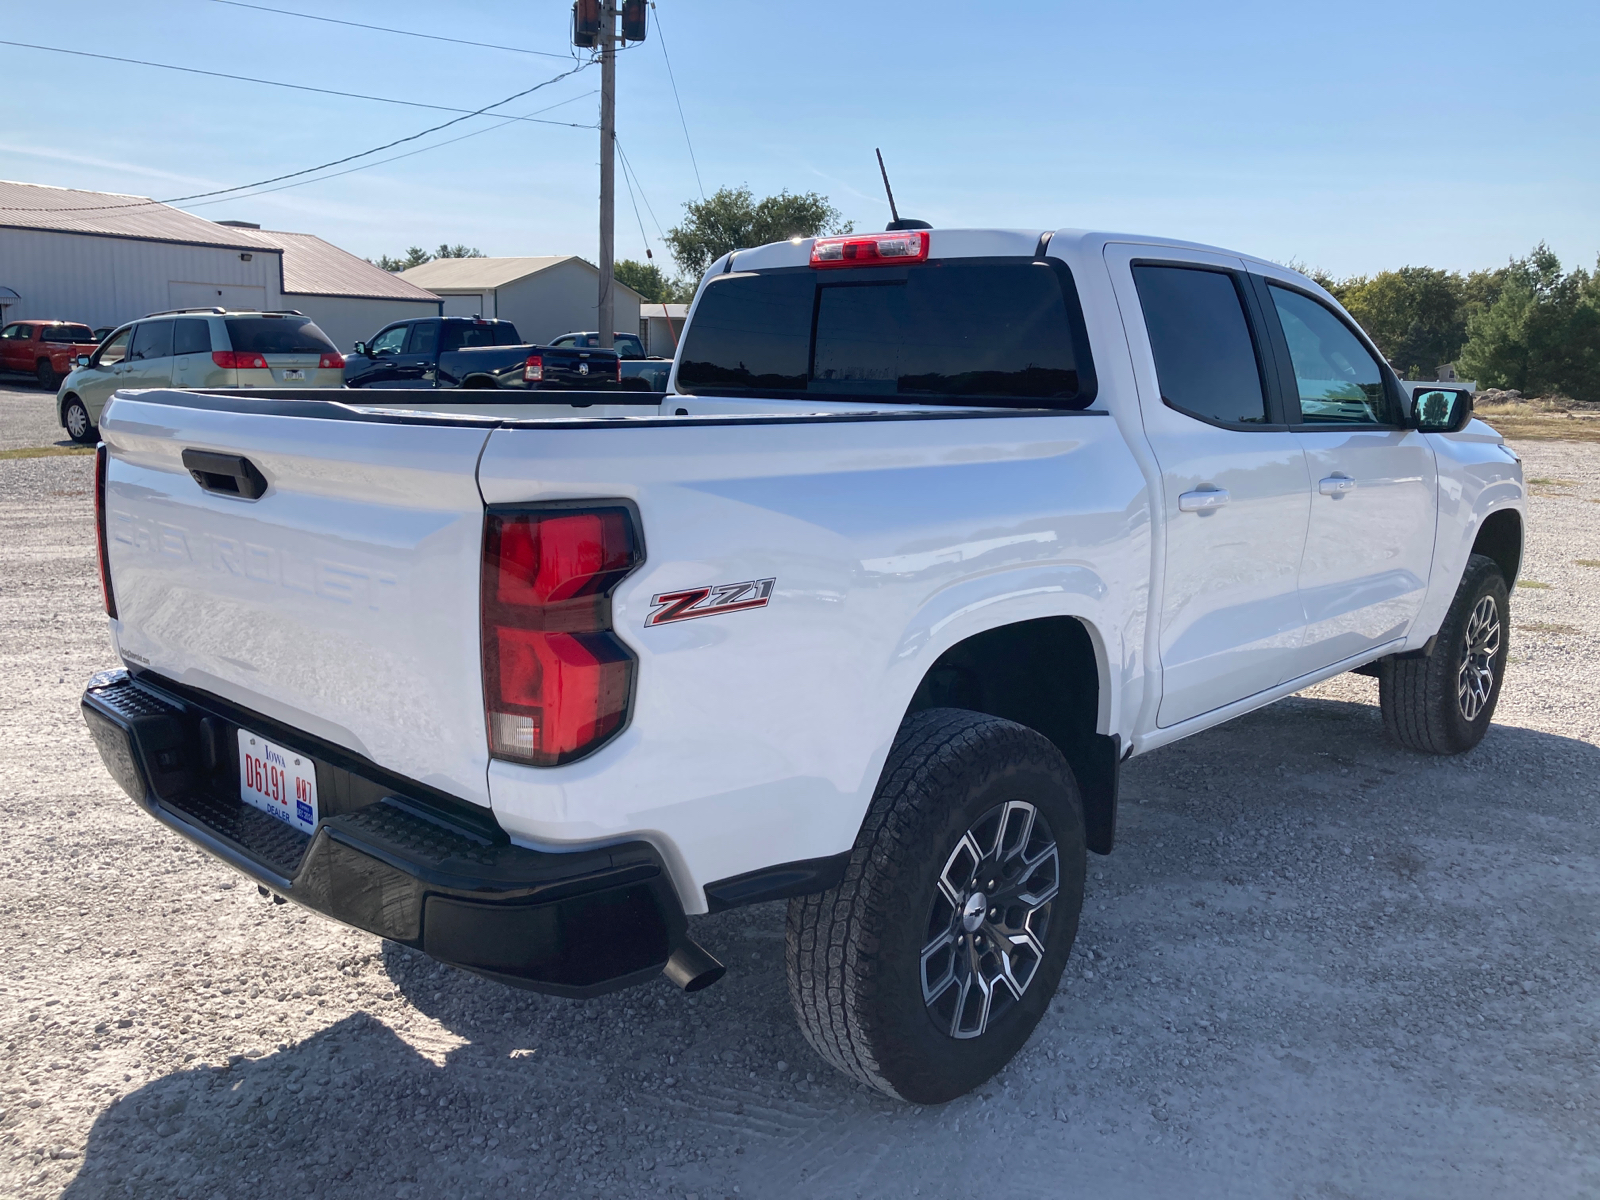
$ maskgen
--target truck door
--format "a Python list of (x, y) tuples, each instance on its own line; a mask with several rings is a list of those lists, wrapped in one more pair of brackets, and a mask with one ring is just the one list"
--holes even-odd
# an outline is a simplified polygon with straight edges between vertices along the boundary
[(395, 361), (392, 388), (431, 388), (435, 386), (441, 321), (434, 319), (413, 322), (404, 351)]
[(1395, 380), (1345, 318), (1319, 298), (1291, 282), (1256, 277), (1270, 335), (1279, 345), (1277, 356), (1295, 438), (1303, 446), (1309, 469), (1310, 521), (1298, 582), (1307, 620), (1305, 638), (1287, 678), (1319, 670), (1405, 636), (1421, 606), (1431, 570), (1437, 512), (1436, 459), (1426, 436), (1405, 426), (1405, 401)]
[(31, 342), (34, 327), (23, 323), (14, 323), (0, 330), (0, 369), (12, 371), (32, 373), (34, 363), (28, 360), (33, 348)]
[(1164, 541), (1162, 580), (1152, 598), (1152, 619), (1158, 620), (1163, 690), (1156, 723), (1164, 728), (1267, 690), (1283, 680), (1285, 657), (1299, 648), (1304, 620), (1297, 577), (1308, 526), (1309, 488), (1305, 456), (1267, 383), (1274, 361), (1252, 332), (1256, 300), (1241, 260), (1168, 247), (1112, 244), (1106, 250), (1136, 368), (1144, 428), (1161, 471)]
[(405, 348), (410, 326), (406, 322), (385, 328), (367, 344), (366, 353), (358, 358), (352, 358), (346, 380), (348, 387), (393, 387), (399, 360)]

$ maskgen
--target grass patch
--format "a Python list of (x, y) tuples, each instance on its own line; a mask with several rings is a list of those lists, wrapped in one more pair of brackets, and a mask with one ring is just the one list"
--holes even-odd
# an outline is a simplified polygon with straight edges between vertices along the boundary
[(1600, 568), (1600, 560), (1590, 559), (1574, 560), (1577, 565), (1594, 568)]
[(95, 453), (95, 448), (86, 446), (43, 446), (0, 450), (0, 460), (60, 456), (91, 455)]
[(1557, 623), (1535, 622), (1517, 626), (1517, 630), (1539, 634), (1549, 634), (1572, 635), (1580, 633), (1577, 628), (1569, 625)]
[[(1533, 411), (1526, 405), (1482, 405), (1476, 409), (1474, 415), (1482, 419), (1508, 440), (1544, 440), (1600, 442), (1600, 414), (1551, 411), (1547, 412)], [(1568, 485), (1566, 480), (1532, 481)]]
[(1547, 583), (1530, 579), (1518, 580), (1516, 587), (1522, 588), (1537, 589), (1547, 590), (1552, 586)]
[(1527, 480), (1528, 484), (1536, 486), (1561, 487), (1568, 487), (1577, 486), (1577, 481), (1557, 478), (1538, 477)]

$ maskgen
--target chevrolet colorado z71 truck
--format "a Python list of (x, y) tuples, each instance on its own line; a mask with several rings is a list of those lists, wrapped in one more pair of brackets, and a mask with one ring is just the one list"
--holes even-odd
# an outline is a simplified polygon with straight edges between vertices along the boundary
[(425, 389), (602, 390), (622, 387), (619, 355), (609, 350), (524, 344), (512, 322), (479, 318), (432, 317), (398, 322), (383, 329), (369, 342), (356, 342), (353, 354), (345, 360), (344, 383), (347, 388)]
[(1526, 503), (1518, 457), (1448, 388), (1408, 395), (1356, 324), (1313, 282), (1267, 261), (1183, 242), (1080, 232), (922, 230), (778, 243), (723, 257), (701, 283), (666, 396), (576, 394), (519, 406), (393, 393), (121, 392), (103, 416), (97, 507), (106, 606), (123, 670), (91, 680), (82, 708), (111, 774), (152, 816), (282, 897), (499, 981), (576, 997), (666, 976), (688, 989), (711, 983), (722, 968), (690, 939), (691, 915), (787, 898), (787, 970), (799, 1023), (818, 1054), (854, 1077), (910, 1102), (944, 1102), (986, 1080), (1023, 1045), (1054, 993), (1079, 923), (1087, 853), (1112, 850), (1121, 763), (1347, 670), (1377, 674), (1385, 727), (1402, 745), (1437, 755), (1470, 749), (1485, 733), (1501, 686)]

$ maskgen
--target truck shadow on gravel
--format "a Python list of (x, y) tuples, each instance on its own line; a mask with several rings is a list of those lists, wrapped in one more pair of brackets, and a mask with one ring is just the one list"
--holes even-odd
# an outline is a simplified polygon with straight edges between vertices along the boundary
[[(725, 981), (691, 997), (662, 982), (590, 1001), (565, 1001), (506, 988), (385, 943), (379, 968), (411, 1007), (374, 1004), (275, 1054), (177, 1073), (143, 1086), (98, 1117), (70, 1196), (232, 1197), (673, 1196), (910, 1194), (959, 1194), (994, 1179), (994, 1154), (949, 1154), (958, 1130), (1011, 1113), (1032, 1118), (999, 1135), (1008, 1168), (1042, 1184), (1069, 1169), (1078, 1183), (1129, 1195), (1184, 1183), (1190, 1194), (1285, 1195), (1307, 1178), (1334, 1182), (1347, 1138), (1393, 1158), (1390, 1184), (1429, 1187), (1476, 1163), (1486, 1188), (1574, 1158), (1595, 1127), (1549, 1101), (1548, 1079), (1600, 1068), (1581, 1014), (1595, 983), (1584, 931), (1595, 927), (1600, 837), (1591, 821), (1600, 750), (1588, 743), (1503, 725), (1461, 759), (1424, 759), (1388, 745), (1371, 705), (1297, 697), (1129, 764), (1117, 854), (1092, 861), (1081, 939), (1059, 994), (1031, 1044), (992, 1084), (945, 1107), (916, 1114), (833, 1073), (803, 1043), (790, 1013), (783, 961), (784, 905), (775, 903), (694, 920), (694, 935), (730, 967)], [(1524, 1056), (1523, 1080), (1478, 1066), (1502, 1061), (1509, 1048)]]

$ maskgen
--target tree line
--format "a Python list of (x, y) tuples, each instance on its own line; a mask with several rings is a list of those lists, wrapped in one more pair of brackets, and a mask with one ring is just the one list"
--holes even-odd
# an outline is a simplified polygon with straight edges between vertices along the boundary
[(1459, 378), (1476, 380), (1480, 387), (1514, 389), (1528, 396), (1564, 396), (1575, 400), (1600, 401), (1600, 263), (1593, 273), (1580, 267), (1565, 272), (1557, 255), (1542, 242), (1529, 253), (1499, 268), (1462, 273), (1423, 267), (1410, 267), (1342, 279), (1296, 265), (1329, 291), (1357, 319), (1397, 370), (1408, 379), (1433, 379), (1443, 364), (1453, 363)]

